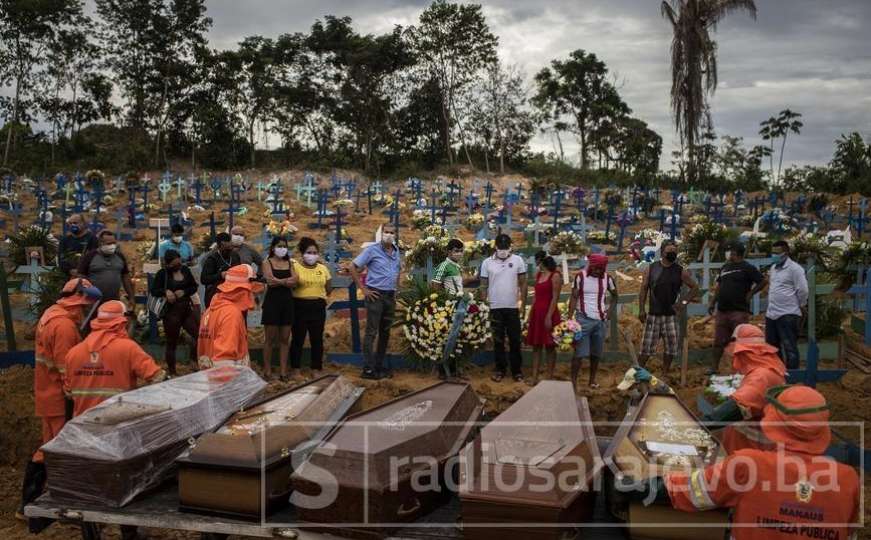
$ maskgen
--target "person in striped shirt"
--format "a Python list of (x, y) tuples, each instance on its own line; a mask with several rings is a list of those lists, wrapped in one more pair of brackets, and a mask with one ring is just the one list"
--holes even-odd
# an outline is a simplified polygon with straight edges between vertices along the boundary
[(596, 379), (598, 365), (603, 353), (605, 337), (608, 329), (607, 323), (609, 319), (609, 306), (612, 296), (616, 296), (617, 292), (615, 282), (607, 272), (608, 258), (606, 254), (590, 254), (586, 268), (581, 270), (575, 277), (569, 307), (569, 313), (574, 315), (581, 327), (582, 339), (577, 343), (571, 367), (571, 380), (576, 389), (582, 358), (590, 358), (590, 375), (589, 384), (590, 388), (599, 388)]

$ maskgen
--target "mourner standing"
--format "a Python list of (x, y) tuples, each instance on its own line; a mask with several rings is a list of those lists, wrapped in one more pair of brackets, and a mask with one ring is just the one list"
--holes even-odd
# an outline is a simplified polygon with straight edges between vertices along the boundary
[(93, 233), (87, 228), (80, 214), (72, 214), (66, 219), (68, 233), (61, 239), (58, 251), (59, 267), (66, 275), (74, 277), (78, 275), (78, 265), (82, 256), (97, 248), (97, 240)]
[(120, 293), (122, 286), (127, 297), (127, 306), (135, 306), (135, 292), (127, 259), (119, 249), (116, 237), (111, 231), (104, 230), (99, 233), (99, 247), (89, 252), (81, 259), (78, 270), (78, 276), (87, 278), (91, 283), (101, 291), (103, 302), (110, 300), (120, 300)]
[(535, 255), (538, 270), (535, 276), (534, 293), (534, 302), (527, 319), (527, 333), (526, 344), (533, 348), (532, 386), (538, 383), (540, 362), (544, 353), (548, 365), (547, 378), (553, 380), (556, 360), (556, 344), (553, 337), (553, 328), (559, 325), (561, 321), (561, 315), (557, 307), (560, 293), (563, 282), (563, 276), (557, 269), (557, 265), (555, 260), (542, 251)]
[[(101, 297), (100, 291), (85, 279), (73, 278), (63, 286), (59, 300), (43, 313), (36, 326), (35, 346), (34, 393), (35, 415), (41, 419), (42, 429), (42, 444), (49, 442), (58, 434), (72, 413), (72, 402), (67, 399), (64, 393), (63, 377), (66, 370), (66, 354), (81, 341), (80, 328), (94, 305)], [(23, 507), (33, 501), (43, 492), (46, 476), (42, 450), (37, 450), (25, 469), (21, 506), (18, 512), (23, 519)]]
[[(289, 253), (287, 240), (282, 237), (273, 237), (267, 258), (262, 264), (262, 274), (265, 278), (267, 289), (263, 302), (261, 323), (264, 327), (265, 334), (263, 351), (264, 375), (268, 380), (272, 375), (272, 354), (275, 348), (279, 348), (280, 377), (282, 381), (287, 381), (288, 376), (287, 369), (291, 330), (294, 314), (293, 288), (297, 283), (297, 278), (294, 274)], [(297, 369), (293, 375), (299, 375)]]
[[(699, 286), (686, 269), (677, 263), (677, 245), (672, 241), (665, 241), (661, 248), (662, 256), (661, 260), (653, 263), (645, 270), (639, 296), (639, 318), (644, 325), (641, 349), (639, 355), (639, 362), (643, 368), (650, 357), (654, 355), (657, 344), (661, 339), (664, 343), (663, 372), (667, 374), (678, 351), (677, 314), (684, 310), (691, 299), (695, 298)], [(689, 289), (688, 293), (681, 298), (680, 291), (685, 284)], [(647, 303), (649, 295), (649, 314)]]
[(581, 326), (582, 338), (576, 345), (571, 366), (571, 380), (577, 391), (577, 382), (583, 357), (590, 359), (590, 370), (589, 387), (598, 388), (596, 381), (598, 365), (603, 355), (605, 339), (607, 335), (611, 301), (617, 294), (615, 282), (607, 272), (608, 259), (607, 255), (600, 253), (589, 254), (586, 268), (579, 271), (574, 280), (569, 307), (569, 312)]
[(800, 358), (798, 348), (798, 339), (801, 321), (806, 309), (809, 296), (808, 282), (803, 267), (790, 258), (790, 245), (784, 241), (778, 241), (773, 244), (772, 251), (776, 261), (769, 271), (768, 305), (766, 315), (765, 336), (768, 343), (777, 348), (788, 369), (797, 369), (800, 365)]
[[(526, 312), (527, 282), (527, 265), (521, 257), (511, 253), (511, 238), (505, 234), (499, 234), (495, 240), (496, 253), (483, 261), (480, 272), (482, 294), (486, 297), (490, 305), (491, 327), (493, 337), (495, 372), (492, 378), (496, 383), (504, 379), (509, 366), (505, 354), (505, 339), (509, 341), (510, 369), (515, 382), (523, 382), (521, 349), (522, 335), (520, 313)], [(520, 309), (518, 309), (518, 294), (520, 298)]]
[(164, 268), (158, 271), (153, 280), (150, 294), (157, 298), (166, 297), (167, 304), (162, 318), (166, 340), (165, 353), (164, 357), (169, 375), (176, 376), (176, 351), (183, 328), (190, 338), (189, 351), (189, 359), (192, 366), (196, 364), (197, 354), (197, 343), (200, 320), (199, 306), (194, 304), (194, 299), (198, 289), (198, 284), (190, 269), (182, 263), (182, 257), (174, 250), (167, 250), (164, 255)]
[(218, 286), (223, 283), (227, 272), (232, 266), (242, 264), (240, 260), (239, 255), (233, 248), (230, 235), (226, 233), (220, 233), (216, 235), (216, 247), (203, 259), (200, 280), (205, 289), (204, 307), (208, 308), (212, 298), (217, 291)]
[(231, 238), (231, 245), (238, 255), (241, 264), (245, 264), (252, 265), (256, 272), (260, 272), (262, 265), (263, 259), (259, 251), (245, 242), (245, 235), (244, 230), (241, 226), (237, 225), (230, 230)]
[(159, 260), (163, 261), (168, 250), (173, 250), (179, 253), (182, 263), (187, 265), (192, 263), (195, 255), (193, 245), (184, 239), (184, 227), (179, 223), (174, 223), (171, 228), (171, 237), (160, 243), (158, 256)]
[(202, 317), (198, 340), (198, 362), (200, 369), (207, 369), (223, 362), (231, 362), (250, 367), (247, 328), (243, 314), (254, 307), (254, 295), (262, 291), (263, 285), (255, 282), (256, 274), (250, 265), (240, 264), (229, 269), (223, 282), (217, 286), (217, 292)]
[[(395, 312), (396, 294), (401, 268), (401, 255), (395, 243), (395, 227), (391, 224), (385, 224), (382, 228), (381, 241), (367, 247), (354, 259), (350, 269), (353, 279), (365, 297), (366, 315), (366, 326), (363, 344), (364, 366), (361, 377), (368, 379), (381, 379), (391, 376), (384, 369), (384, 360), (389, 342), (390, 332)], [(366, 269), (365, 284), (361, 276), (362, 269)]]
[(65, 357), (64, 387), (73, 400), (73, 416), (78, 416), (113, 396), (136, 388), (138, 379), (149, 384), (165, 380), (166, 373), (135, 341), (128, 336), (126, 307), (121, 301), (111, 300), (99, 306), (97, 315), (91, 322), (91, 332), (84, 340), (73, 347)]
[(320, 260), (319, 246), (312, 238), (302, 237), (297, 245), (301, 255), (301, 261), (293, 260), (294, 273), (297, 279), (293, 292), (293, 300), (295, 306), (290, 353), (292, 370), (300, 370), (303, 346), (307, 335), (310, 343), (310, 361), (313, 375), (318, 377), (323, 367), (324, 341), (323, 337), (326, 318), (327, 299), (332, 290), (330, 270)]
[(750, 305), (751, 298), (766, 286), (767, 281), (758, 269), (744, 260), (746, 248), (742, 243), (735, 243), (729, 247), (726, 253), (726, 262), (716, 280), (709, 297), (709, 313), (715, 316), (715, 325), (714, 348), (710, 375), (718, 372), (723, 351), (738, 326), (749, 322), (751, 314)]

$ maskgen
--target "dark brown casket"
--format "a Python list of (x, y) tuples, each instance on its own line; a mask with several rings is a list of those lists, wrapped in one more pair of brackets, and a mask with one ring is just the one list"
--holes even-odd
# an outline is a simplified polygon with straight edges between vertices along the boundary
[(236, 366), (220, 366), (117, 395), (68, 422), (57, 437), (42, 447), (47, 470), (47, 488), (53, 498), (62, 501), (81, 502), (110, 507), (121, 507), (143, 492), (156, 487), (175, 473), (174, 462), (186, 449), (190, 439), (219, 426), (232, 414), (254, 398), (267, 385), (250, 368)]
[(291, 500), (303, 525), (317, 524), (317, 528), (340, 532), (342, 536), (380, 536), (431, 511), (450, 496), (449, 485), (456, 482), (445, 477), (456, 473), (447, 463), (472, 437), (482, 410), (482, 403), (468, 384), (444, 382), (406, 395), (348, 418), (334, 430), (293, 475), (292, 480), (294, 491)]
[(598, 474), (602, 464), (586, 398), (576, 398), (571, 382), (543, 381), (485, 427), (474, 441), (462, 451), (460, 463), (460, 491), (464, 538), (476, 540), (500, 540), (511, 537), (558, 540), (572, 526), (590, 519), (595, 501), (593, 481)]
[(356, 404), (364, 391), (340, 375), (327, 375), (310, 382), (262, 399), (235, 414), (213, 433), (204, 434), (187, 453), (177, 460), (179, 467), (179, 497), (181, 510), (254, 519), (260, 519), (288, 504), (291, 474), (338, 421), (348, 414)]
[[(603, 458), (610, 471), (606, 487), (611, 513), (627, 522), (630, 535), (634, 540), (650, 539), (687, 540), (706, 540), (725, 537), (725, 530), (728, 526), (728, 512), (720, 510), (697, 513), (688, 513), (676, 510), (669, 505), (654, 504), (646, 507), (640, 503), (630, 502), (613, 485), (624, 476), (636, 480), (664, 476), (671, 471), (690, 471), (703, 468), (724, 458), (726, 454), (721, 445), (682, 402), (676, 395), (649, 393), (636, 406), (630, 407)], [(668, 523), (680, 526), (669, 527)], [(689, 525), (698, 524), (698, 528)]]

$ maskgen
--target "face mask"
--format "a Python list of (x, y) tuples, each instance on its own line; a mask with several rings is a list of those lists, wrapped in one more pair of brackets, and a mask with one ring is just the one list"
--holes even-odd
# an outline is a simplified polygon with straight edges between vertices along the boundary
[(69, 229), (72, 234), (77, 234), (81, 231), (81, 227), (78, 225), (71, 225), (70, 224)]
[(172, 242), (176, 244), (181, 244), (182, 240), (183, 242), (183, 237), (181, 236), (173, 236), (172, 238)]
[(319, 259), (319, 255), (315, 253), (305, 253), (303, 256), (304, 263), (310, 266), (315, 265)]
[(117, 249), (117, 244), (108, 244), (100, 247), (101, 252), (106, 255), (110, 255), (115, 253)]
[(665, 260), (671, 263), (674, 263), (677, 259), (677, 253), (675, 252), (669, 252), (665, 254)]
[(382, 236), (382, 243), (387, 244), (393, 244), (395, 237), (395, 235), (391, 233), (383, 233)]
[(235, 246), (239, 246), (243, 244), (244, 240), (244, 236), (240, 235), (232, 235), (231, 238), (231, 243)]
[(501, 249), (496, 251), (496, 257), (500, 259), (507, 259), (510, 255), (510, 250), (508, 249)]
[(731, 251), (727, 251), (726, 253), (725, 251), (725, 257), (727, 261), (730, 261), (731, 259), (732, 253)]
[(276, 247), (274, 250), (274, 255), (279, 258), (283, 258), (287, 256), (288, 248), (284, 247)]
[(580, 269), (584, 269), (587, 268), (588, 264), (588, 260), (585, 256), (585, 258), (581, 259), (580, 264)]
[(785, 253), (780, 253), (782, 254), (775, 254), (774, 257), (778, 265), (779, 264), (783, 264), (787, 261), (788, 257), (789, 256)]

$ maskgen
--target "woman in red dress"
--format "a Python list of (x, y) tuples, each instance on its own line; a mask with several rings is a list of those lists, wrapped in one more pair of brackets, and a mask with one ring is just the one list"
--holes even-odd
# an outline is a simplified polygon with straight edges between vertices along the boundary
[(534, 289), (534, 302), (529, 314), (527, 322), (528, 329), (526, 343), (533, 348), (533, 372), (532, 385), (537, 384), (542, 351), (546, 349), (546, 357), (548, 364), (548, 378), (553, 380), (556, 358), (556, 351), (552, 331), (561, 322), (561, 318), (557, 305), (563, 281), (562, 274), (557, 271), (556, 260), (540, 251), (535, 257), (538, 268)]

